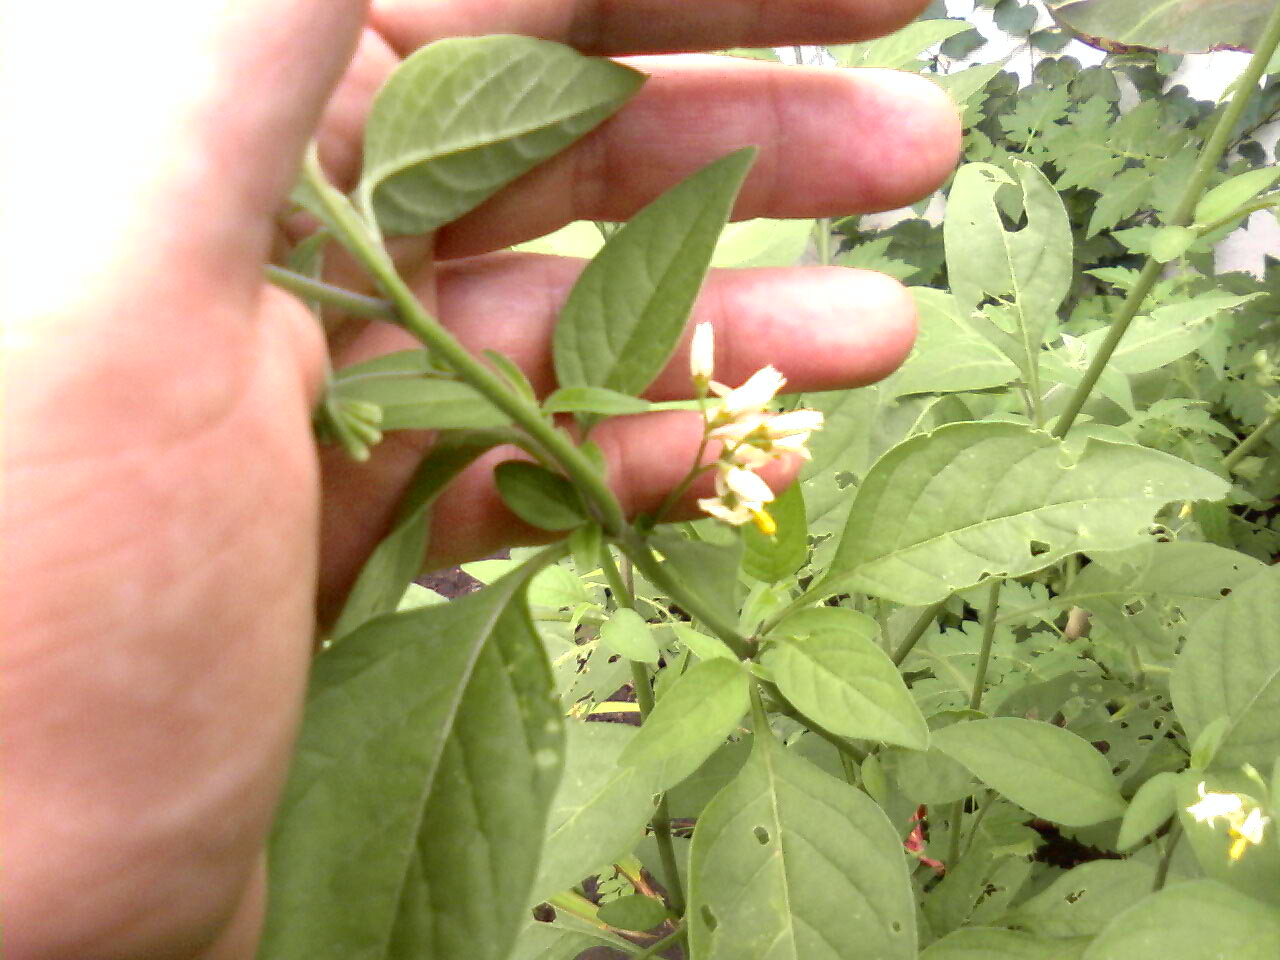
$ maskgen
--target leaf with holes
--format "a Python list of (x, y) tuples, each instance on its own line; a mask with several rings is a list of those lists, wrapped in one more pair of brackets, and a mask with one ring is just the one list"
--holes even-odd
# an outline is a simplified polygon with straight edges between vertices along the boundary
[(1266, 18), (1274, 5), (1269, 0), (1079, 0), (1052, 0), (1049, 5), (1056, 19), (1078, 33), (1114, 44), (1143, 46), (1174, 53), (1202, 53), (1221, 48), (1250, 49), (1262, 35)]
[(528, 37), (508, 35), (444, 39), (420, 48), (398, 66), (376, 95), (365, 126), (364, 169), (356, 193), (361, 207), (389, 234), (427, 233), (467, 213), (507, 184), (563, 150), (611, 115), (638, 90), (645, 78), (638, 72), (609, 59), (584, 57), (566, 46)]
[(689, 927), (691, 960), (739, 960), (768, 957), (772, 960), (867, 960), (914, 960), (917, 951), (914, 900), (900, 837), (881, 809), (867, 795), (835, 779), (783, 748), (772, 736), (762, 736), (739, 774), (714, 798), (697, 822), (690, 856)]
[(1219, 601), (1193, 626), (1182, 654), (1178, 657), (1170, 683), (1175, 710), (1190, 739), (1194, 741), (1205, 728), (1222, 716), (1229, 721), (1215, 756), (1215, 764), (1230, 768), (1249, 762), (1261, 769), (1269, 769), (1280, 750), (1280, 605), (1280, 572), (1273, 568), (1264, 575), (1250, 580)]
[(918, 607), (979, 583), (986, 576), (1020, 576), (1040, 570), (1077, 551), (1117, 550), (1143, 543), (1156, 512), (1166, 503), (1179, 500), (1218, 499), (1226, 494), (1227, 484), (1209, 472), (1164, 453), (1145, 448), (1090, 439), (1074, 459), (1060, 441), (1028, 427), (1008, 422), (970, 422), (949, 425), (902, 443), (877, 461), (859, 488), (839, 546), (822, 589), (828, 593), (860, 591)]
[(966, 767), (985, 784), (1037, 816), (1068, 826), (1086, 826), (1122, 816), (1126, 807), (1107, 760), (1091, 744), (1070, 731), (1048, 723), (1011, 717), (1002, 717), (958, 723), (932, 733), (933, 746)]
[(750, 148), (735, 152), (707, 166), (652, 202), (615, 233), (581, 274), (561, 312), (553, 339), (554, 362), (559, 383), (564, 387), (598, 387), (629, 394), (641, 393), (665, 366), (679, 342), (716, 245), (756, 151)]
[(526, 566), (483, 590), (449, 603), (377, 618), (316, 657), (299, 745), (270, 843), (270, 905), (261, 955), (273, 957), (339, 957), (362, 960), (409, 956), (505, 960), (522, 925), (540, 853), (547, 811), (562, 766), (562, 720), (552, 696), (550, 671), (522, 595), (535, 567)]

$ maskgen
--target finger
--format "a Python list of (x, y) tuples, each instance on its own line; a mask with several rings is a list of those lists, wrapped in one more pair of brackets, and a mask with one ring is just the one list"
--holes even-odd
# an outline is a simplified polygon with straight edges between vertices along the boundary
[(443, 36), (513, 33), (566, 42), (588, 53), (604, 55), (849, 42), (882, 35), (903, 26), (922, 11), (929, 0), (779, 0), (762, 3), (758, 0), (651, 0), (550, 0), (538, 3), (494, 3), (487, 0), (462, 0), (448, 5), (416, 0), (376, 0), (371, 18), (394, 47), (405, 53)]
[[(704, 165), (743, 145), (756, 145), (760, 152), (735, 205), (735, 218), (831, 216), (897, 208), (928, 194), (952, 171), (958, 155), (960, 128), (954, 104), (942, 90), (925, 78), (893, 71), (804, 68), (713, 56), (683, 56), (635, 61), (652, 78), (618, 115), (438, 234), (436, 251), (443, 257), (471, 256), (535, 237), (578, 219), (625, 220), (665, 190)], [(332, 177), (349, 187), (358, 175), (360, 131), (376, 84), (395, 61), (378, 38), (366, 35), (351, 75), (325, 117), (322, 144)]]

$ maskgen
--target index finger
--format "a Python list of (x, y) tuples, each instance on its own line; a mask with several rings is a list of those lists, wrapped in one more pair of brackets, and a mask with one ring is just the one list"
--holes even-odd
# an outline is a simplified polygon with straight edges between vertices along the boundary
[(588, 54), (613, 56), (647, 53), (693, 52), (736, 47), (756, 47), (853, 42), (887, 34), (913, 20), (928, 4), (928, 0), (541, 0), (458, 0), (445, 4), (429, 0), (374, 0), (370, 22), (402, 56), (441, 37), (501, 33), (514, 33), (567, 43)]

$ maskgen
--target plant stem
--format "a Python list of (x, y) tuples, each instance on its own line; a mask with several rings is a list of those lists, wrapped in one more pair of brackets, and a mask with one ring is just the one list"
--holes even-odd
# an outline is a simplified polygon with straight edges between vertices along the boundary
[[(683, 916), (685, 909), (685, 899), (671, 833), (669, 809), (665, 792), (658, 795), (651, 824), (667, 880), (667, 893), (672, 909)], [(644, 663), (632, 660), (629, 664), (642, 724), (647, 721), (655, 705), (649, 670)], [(601, 564), (607, 581), (619, 607), (635, 610), (634, 594), (621, 575), (608, 548), (601, 551)]]
[(318, 280), (272, 264), (264, 266), (267, 281), (305, 300), (319, 302), (350, 314), (396, 323), (400, 319), (391, 302), (361, 294)]
[(960, 858), (961, 838), (961, 821), (963, 817), (965, 798), (953, 802), (950, 808), (947, 859), (943, 862), (948, 876), (953, 872)]
[(999, 589), (1002, 582), (997, 578), (993, 578), (989, 590), (986, 610), (983, 618), (984, 626), (980, 649), (969, 704), (970, 709), (977, 711), (981, 704), (994, 636), (998, 607)]
[(867, 752), (862, 750), (845, 738), (833, 733), (801, 712), (780, 690), (773, 682), (757, 679), (758, 685), (767, 692), (775, 704), (777, 712), (789, 717), (805, 726), (808, 730), (828, 742), (840, 753), (842, 758), (846, 757), (860, 765), (868, 756)]
[[(1263, 35), (1239, 81), (1236, 93), (1222, 113), (1201, 150), (1197, 162), (1169, 221), (1169, 225), (1184, 226), (1192, 224), (1195, 210), (1229, 143), (1230, 136), (1256, 90), (1259, 80), (1280, 42), (1280, 4), (1276, 4), (1267, 22)], [(1085, 374), (1051, 433), (1058, 438), (1065, 436), (1076, 419), (1119, 343), (1163, 270), (1163, 265), (1149, 257), (1135, 285), (1130, 291)]]
[(945, 607), (945, 600), (931, 605), (923, 610), (900, 645), (893, 653), (891, 658), (895, 666), (901, 666), (923, 635), (936, 619)]
[(1223, 467), (1230, 472), (1247, 454), (1261, 443), (1266, 433), (1280, 423), (1280, 405), (1268, 415), (1267, 418), (1224, 458)]
[(1166, 839), (1166, 845), (1154, 878), (1152, 892), (1158, 892), (1163, 888), (1167, 880), (1174, 852), (1183, 834), (1180, 821), (1175, 818)]
[(328, 183), (312, 150), (304, 166), (304, 177), (331, 218), (330, 227), (371, 274), (393, 304), (402, 325), (430, 349), (435, 357), (445, 363), (526, 431), (555, 460), (599, 514), (597, 519), (608, 534), (618, 537), (627, 526), (621, 506), (597, 468), (569, 437), (546, 420), (540, 410), (510, 389), (502, 379), (468, 351), (428, 313), (394, 267), (392, 261), (348, 199)]
[(673, 933), (649, 946), (641, 952), (633, 956), (633, 960), (645, 960), (656, 957), (662, 952), (684, 940), (687, 934), (687, 927), (681, 924)]
[(819, 265), (830, 266), (832, 262), (832, 253), (831, 218), (820, 218), (815, 221), (816, 227), (816, 252)]
[(692, 616), (700, 621), (729, 646), (740, 659), (749, 659), (752, 653), (752, 643), (738, 633), (735, 627), (724, 620), (690, 591), (686, 590), (655, 557), (647, 542), (633, 531), (629, 530), (617, 541), (639, 570), (656, 586)]

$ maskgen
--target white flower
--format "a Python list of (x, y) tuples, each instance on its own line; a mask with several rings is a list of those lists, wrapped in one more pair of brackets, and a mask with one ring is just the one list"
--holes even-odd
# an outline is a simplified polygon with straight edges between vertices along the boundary
[(719, 440), (725, 445), (727, 458), (751, 469), (758, 469), (765, 464), (788, 453), (793, 453), (805, 459), (811, 458), (807, 446), (811, 433), (823, 426), (823, 414), (818, 411), (798, 409), (773, 416), (760, 414), (750, 415), (714, 428), (708, 433), (711, 439)]
[(708, 322), (696, 324), (691, 344), (689, 357), (691, 374), (696, 385), (704, 392), (714, 372), (714, 326)]
[(771, 536), (777, 531), (776, 523), (763, 505), (775, 498), (773, 492), (759, 476), (743, 467), (723, 463), (715, 481), (717, 497), (711, 498), (698, 499), (698, 507), (710, 515), (736, 526), (751, 520), (766, 535)]
[(1205, 792), (1205, 782), (1200, 782), (1197, 787), (1201, 800), (1187, 808), (1187, 812), (1198, 822), (1213, 826), (1218, 818), (1226, 819), (1232, 841), (1227, 854), (1232, 861), (1239, 860), (1249, 845), (1258, 845), (1262, 843), (1266, 827), (1271, 819), (1263, 815), (1261, 808), (1244, 796), (1232, 793)]
[(780, 371), (770, 365), (756, 372), (740, 387), (733, 389), (714, 381), (710, 382), (710, 390), (723, 399), (715, 413), (714, 423), (721, 424), (736, 420), (746, 415), (763, 413), (767, 406), (786, 382)]
[(1187, 812), (1197, 821), (1213, 826), (1218, 818), (1232, 819), (1239, 816), (1243, 806), (1242, 798), (1235, 794), (1225, 793), (1205, 792), (1205, 783), (1201, 782), (1197, 787), (1201, 800), (1187, 808)]

